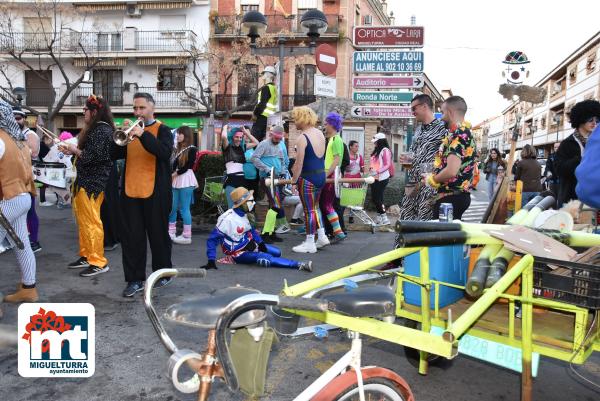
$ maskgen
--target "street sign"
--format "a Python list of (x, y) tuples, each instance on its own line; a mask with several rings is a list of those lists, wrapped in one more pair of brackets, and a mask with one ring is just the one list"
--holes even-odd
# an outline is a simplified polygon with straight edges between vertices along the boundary
[(414, 92), (377, 92), (374, 91), (370, 92), (353, 92), (353, 101), (359, 103), (410, 103), (413, 98)]
[(355, 106), (351, 108), (351, 113), (352, 117), (363, 118), (389, 119), (396, 118), (413, 118), (412, 112), (410, 106)]
[(336, 95), (336, 78), (332, 77), (328, 77), (321, 75), (315, 74), (314, 79), (314, 84), (315, 96), (333, 97), (337, 96)]
[(423, 72), (424, 53), (419, 51), (358, 51), (353, 53), (353, 68), (355, 73), (382, 73), (405, 72)]
[(419, 26), (359, 26), (354, 28), (353, 33), (353, 44), (358, 47), (375, 47), (379, 48), (388, 47), (423, 47), (424, 43), (424, 28)]
[(419, 76), (405, 76), (401, 77), (395, 76), (359, 76), (353, 78), (353, 87), (357, 89), (378, 88), (392, 89), (393, 88), (421, 88), (424, 84), (423, 78)]
[(335, 75), (337, 67), (337, 52), (336, 48), (328, 44), (321, 44), (315, 49), (315, 54), (316, 64), (319, 71), (325, 75)]

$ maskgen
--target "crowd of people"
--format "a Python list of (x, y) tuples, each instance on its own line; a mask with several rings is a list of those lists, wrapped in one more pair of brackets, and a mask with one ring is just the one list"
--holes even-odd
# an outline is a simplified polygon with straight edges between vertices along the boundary
[[(154, 117), (154, 99), (148, 93), (135, 93), (133, 110), (136, 121), (126, 121), (127, 142), (119, 144), (114, 141), (115, 125), (109, 104), (102, 97), (90, 95), (83, 106), (84, 127), (74, 139), (63, 136), (40, 141), (38, 134), (25, 126), (25, 111), (0, 101), (0, 211), (14, 230), (11, 234), (0, 224), (0, 242), (6, 237), (15, 245), (17, 236), (24, 246), (15, 250), (22, 277), (15, 292), (5, 297), (6, 302), (37, 301), (35, 252), (41, 251), (38, 235), (39, 223), (35, 208), (37, 193), (31, 166), (52, 151), (63, 159), (71, 161), (76, 173), (70, 192), (79, 235), (79, 255), (68, 267), (80, 270), (81, 277), (89, 277), (110, 271), (106, 253), (121, 244), (125, 286), (123, 297), (131, 297), (145, 288), (147, 244), (150, 244), (152, 271), (172, 267), (171, 256), (172, 244), (188, 245), (192, 243), (192, 218), (190, 210), (198, 184), (193, 168), (198, 149), (193, 145), (193, 133), (187, 126), (172, 130)], [(272, 244), (283, 241), (281, 236), (295, 228), (305, 239), (292, 250), (297, 254), (313, 254), (322, 248), (346, 238), (345, 210), (334, 187), (333, 178), (338, 170), (347, 178), (373, 177), (371, 193), (376, 225), (390, 225), (384, 200), (384, 190), (395, 173), (392, 153), (384, 133), (379, 131), (372, 139), (373, 149), (367, 166), (356, 141), (343, 142), (341, 135), (344, 120), (338, 113), (329, 113), (320, 124), (316, 113), (308, 107), (296, 107), (291, 114), (297, 132), (292, 159), (286, 144), (284, 127), (276, 125), (265, 129), (264, 135), (247, 126), (223, 127), (220, 144), (224, 165), (223, 189), (229, 209), (220, 216), (206, 243), (206, 268), (216, 268), (218, 263), (254, 264), (265, 267), (289, 268), (312, 272), (312, 261), (285, 258), (280, 249)], [(442, 204), (452, 204), (454, 217), (460, 220), (470, 204), (474, 178), (479, 168), (485, 176), (488, 195), (491, 201), (508, 167), (499, 149), (491, 149), (484, 163), (478, 166), (478, 156), (470, 123), (465, 120), (467, 105), (463, 98), (453, 95), (443, 102), (441, 119), (435, 119), (432, 98), (422, 93), (412, 100), (411, 110), (419, 126), (409, 152), (401, 157), (400, 163), (408, 169), (404, 197), (398, 200), (401, 220), (429, 220), (437, 218)], [(587, 100), (574, 105), (570, 117), (574, 133), (556, 145), (543, 174), (534, 146), (526, 145), (515, 168), (514, 178), (523, 182), (523, 204), (542, 192), (541, 176), (557, 196), (557, 208), (588, 189), (581, 180), (579, 166), (585, 158), (586, 145), (600, 118), (600, 102)], [(260, 234), (253, 216), (257, 193), (265, 193), (268, 209)], [(284, 205), (295, 206), (289, 223)], [(272, 178), (287, 180), (285, 185), (273, 185)], [(160, 287), (169, 284), (170, 278), (163, 278), (155, 286)], [(177, 235), (178, 216), (182, 222), (181, 234)], [(219, 245), (225, 257), (216, 259)], [(360, 182), (346, 187), (364, 187)]]

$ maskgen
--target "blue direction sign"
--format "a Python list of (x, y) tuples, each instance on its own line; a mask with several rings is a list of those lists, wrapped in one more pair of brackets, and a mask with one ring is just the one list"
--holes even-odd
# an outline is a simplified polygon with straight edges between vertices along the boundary
[(353, 53), (353, 69), (355, 73), (376, 73), (423, 72), (423, 66), (424, 56), (423, 52), (417, 51), (357, 51)]
[(381, 92), (374, 91), (370, 92), (353, 92), (353, 101), (357, 103), (410, 103), (413, 98), (414, 92)]

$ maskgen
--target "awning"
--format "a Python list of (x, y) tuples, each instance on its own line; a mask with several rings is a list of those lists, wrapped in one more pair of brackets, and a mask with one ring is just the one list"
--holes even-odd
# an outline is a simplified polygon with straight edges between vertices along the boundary
[[(136, 6), (143, 10), (148, 9), (171, 9), (190, 8), (192, 4), (192, 0), (186, 1), (167, 1), (149, 2), (145, 3), (141, 2), (136, 3)], [(95, 11), (103, 11), (124, 10), (128, 7), (126, 3), (113, 3), (107, 2), (102, 4), (94, 3), (79, 3), (73, 4), (74, 8)]]
[[(182, 126), (187, 126), (193, 129), (203, 129), (203, 119), (199, 117), (163, 117), (157, 116), (157, 120), (161, 121), (162, 123), (167, 125), (169, 128), (174, 129), (178, 128)], [(133, 117), (114, 117), (114, 122), (116, 126), (122, 126), (124, 120), (127, 119), (133, 120)]]
[(179, 57), (141, 57), (137, 59), (137, 65), (179, 65), (185, 67), (188, 63), (187, 58)]
[[(122, 67), (126, 66), (127, 58), (110, 58), (101, 61), (94, 67)], [(73, 58), (73, 65), (76, 67), (87, 67), (86, 58)], [(93, 59), (89, 59), (92, 63), (96, 60)]]

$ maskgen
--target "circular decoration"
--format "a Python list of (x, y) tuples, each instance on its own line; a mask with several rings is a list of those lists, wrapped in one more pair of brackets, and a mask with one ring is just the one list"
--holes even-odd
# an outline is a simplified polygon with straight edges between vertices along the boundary
[(505, 61), (504, 59), (503, 63), (508, 64), (525, 64), (530, 62), (524, 52), (518, 51), (510, 51), (505, 57)]

